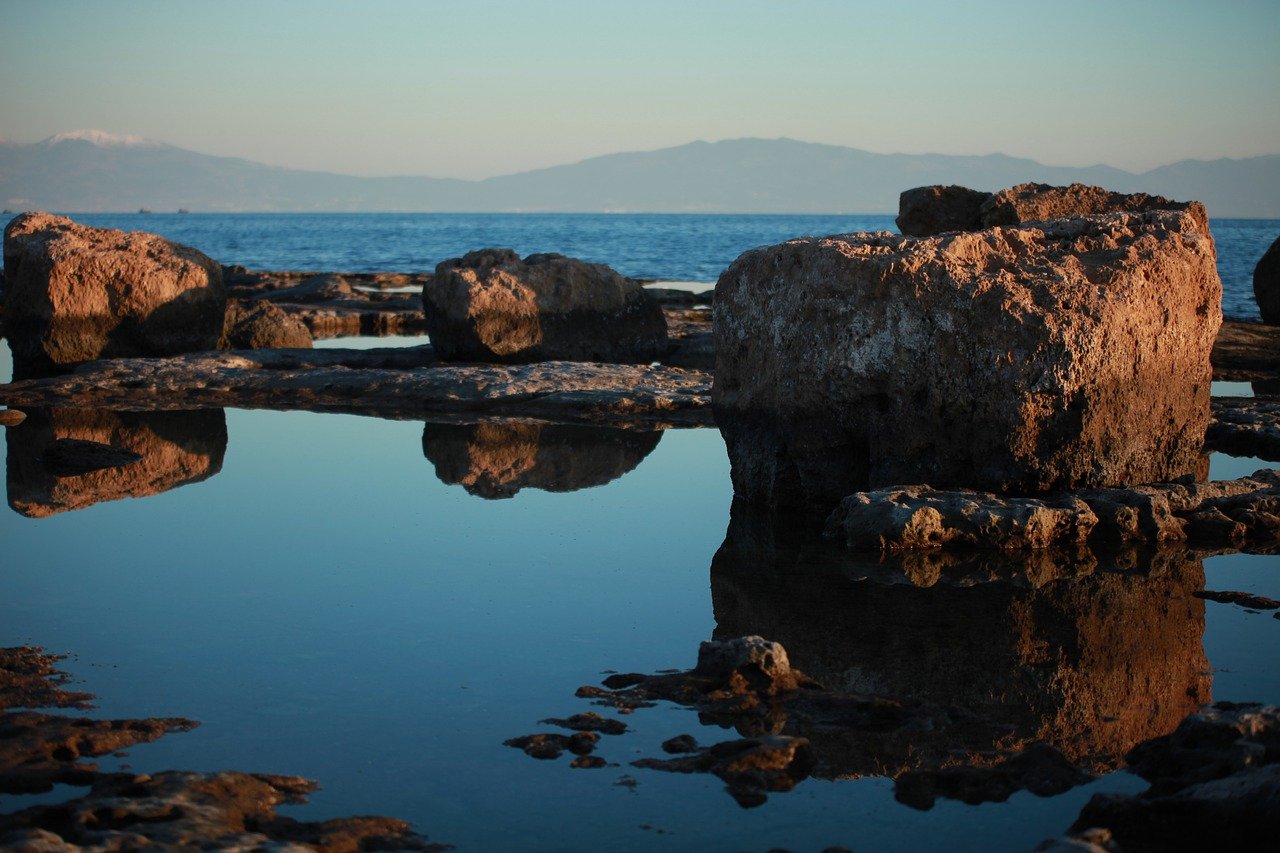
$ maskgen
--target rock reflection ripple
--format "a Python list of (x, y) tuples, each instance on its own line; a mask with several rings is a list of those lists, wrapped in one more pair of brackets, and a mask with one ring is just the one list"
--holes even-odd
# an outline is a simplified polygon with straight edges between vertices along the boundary
[(511, 498), (525, 487), (554, 492), (568, 492), (607, 484), (637, 467), (657, 445), (663, 432), (650, 429), (632, 429), (523, 420), (488, 420), (475, 423), (425, 423), (422, 442), (424, 455), (434, 465), (436, 476), (446, 484), (463, 486), (467, 493), (488, 499)]
[[(221, 470), (228, 441), (224, 410), (145, 412), (118, 412), (103, 410), (54, 408), (27, 410), (28, 418), (18, 426), (7, 430), (7, 485), (9, 506), (23, 516), (38, 518), (87, 507), (97, 503), (156, 494), (212, 477)], [(51, 463), (50, 449), (67, 446), (68, 440), (97, 445), (140, 458), (135, 461), (68, 475), (69, 469)]]
[[(1008, 754), (1042, 741), (1076, 764), (1099, 773), (1117, 768), (1135, 743), (1171, 732), (1185, 716), (1211, 700), (1211, 676), (1203, 645), (1204, 603), (1193, 594), (1204, 587), (1202, 559), (1183, 546), (1098, 554), (1085, 550), (1035, 552), (1025, 557), (1005, 554), (914, 554), (884, 561), (817, 541), (797, 528), (735, 505), (726, 539), (714, 559), (710, 578), (718, 639), (759, 633), (783, 644), (797, 666), (829, 688), (962, 709), (987, 723), (964, 731), (979, 734), (976, 741), (956, 741), (950, 732), (922, 734), (902, 756), (880, 755), (873, 767), (829, 761), (815, 773), (835, 776), (901, 772), (956, 763), (990, 764), (992, 752)], [(822, 735), (810, 735), (820, 755)]]

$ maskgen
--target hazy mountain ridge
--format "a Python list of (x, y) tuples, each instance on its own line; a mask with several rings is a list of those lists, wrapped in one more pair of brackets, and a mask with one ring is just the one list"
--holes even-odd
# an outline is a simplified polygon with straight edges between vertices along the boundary
[(1280, 218), (1280, 155), (1210, 161), (1188, 160), (1137, 174), (1109, 166), (1061, 167), (995, 153), (983, 156), (879, 154), (851, 148), (790, 140), (738, 139), (712, 143), (699, 142), (653, 151), (610, 154), (574, 163), (475, 181), (421, 177), (368, 178), (268, 166), (243, 159), (211, 156), (136, 137), (110, 137), (95, 131), (77, 131), (32, 144), (0, 142), (0, 204), (13, 210), (122, 211), (139, 209), (208, 211), (368, 211), (477, 212), (487, 211), (793, 213), (895, 213), (900, 191), (925, 184), (955, 183), (990, 191), (1029, 180), (1058, 184), (1080, 181), (1126, 192), (1140, 191), (1205, 202), (1212, 216)]

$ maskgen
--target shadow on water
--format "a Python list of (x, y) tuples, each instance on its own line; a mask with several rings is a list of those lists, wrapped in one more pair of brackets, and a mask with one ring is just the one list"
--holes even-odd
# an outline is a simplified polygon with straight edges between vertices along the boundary
[(659, 430), (627, 429), (589, 425), (510, 420), (490, 420), (469, 424), (447, 423), (425, 423), (422, 441), (424, 456), (434, 465), (436, 476), (447, 485), (461, 485), (470, 494), (489, 499), (511, 498), (525, 487), (554, 492), (568, 492), (607, 484), (636, 468), (656, 447), (663, 433)]
[[(7, 485), (9, 506), (19, 514), (34, 518), (85, 508), (97, 503), (156, 494), (210, 478), (221, 470), (228, 440), (225, 416), (221, 409), (195, 411), (135, 412), (55, 408), (26, 410), (27, 420), (7, 431)], [(50, 448), (67, 440), (105, 445), (137, 461), (69, 475), (50, 462)]]

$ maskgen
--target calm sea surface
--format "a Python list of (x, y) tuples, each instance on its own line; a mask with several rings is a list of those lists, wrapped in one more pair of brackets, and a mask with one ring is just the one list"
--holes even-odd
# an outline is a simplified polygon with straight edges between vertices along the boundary
[[(629, 766), (681, 732), (708, 744), (737, 736), (677, 707), (644, 708), (624, 718), (631, 731), (600, 743), (608, 768), (575, 771), (566, 760), (535, 761), (502, 741), (553, 727), (538, 721), (593, 709), (573, 692), (610, 672), (690, 668), (703, 639), (757, 632), (785, 642), (794, 665), (827, 681), (896, 696), (992, 703), (1023, 736), (1103, 744), (1113, 716), (1138, 732), (1196, 683), (1216, 700), (1280, 702), (1280, 620), (1190, 596), (1198, 588), (1242, 590), (1280, 598), (1278, 557), (1246, 555), (1144, 560), (1041, 586), (958, 577), (921, 587), (870, 580), (866, 565), (794, 556), (748, 519), (731, 518), (728, 463), (718, 431), (706, 429), (564, 435), (515, 423), (473, 427), (311, 413), (231, 410), (189, 414), (39, 413), (6, 435), (9, 508), (0, 513), (0, 646), (35, 643), (66, 654), (77, 688), (95, 693), (100, 717), (188, 716), (202, 725), (101, 761), (106, 770), (224, 769), (304, 775), (322, 783), (310, 805), (285, 810), (301, 820), (377, 813), (410, 820), (422, 832), (465, 850), (818, 850), (836, 843), (860, 850), (1026, 850), (1065, 829), (1093, 793), (1146, 787), (1122, 770), (1053, 798), (1016, 792), (1007, 802), (971, 806), (945, 799), (923, 812), (895, 801), (892, 781), (855, 762), (837, 780), (811, 778), (755, 809), (740, 809), (715, 776), (669, 774)], [(487, 244), (581, 256), (637, 277), (710, 283), (744, 249), (796, 236), (893, 227), (890, 217), (612, 216), (190, 216), (77, 216), (87, 224), (152, 230), (249, 268), (413, 271)], [(34, 463), (56, 422), (136, 448), (156, 464), (134, 480), (52, 480)], [(1214, 222), (1230, 315), (1248, 317), (1247, 278), (1280, 222)], [(1269, 463), (1214, 456), (1214, 477), (1239, 476)], [(64, 788), (38, 797), (0, 797), (0, 812), (75, 794)], [(1025, 660), (1029, 647), (1050, 649), (1046, 660)]]

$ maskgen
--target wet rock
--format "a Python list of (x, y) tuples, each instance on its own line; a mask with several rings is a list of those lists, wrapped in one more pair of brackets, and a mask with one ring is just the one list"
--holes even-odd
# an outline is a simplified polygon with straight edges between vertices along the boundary
[(312, 336), (305, 323), (274, 305), (264, 301), (248, 304), (232, 299), (227, 304), (223, 337), (218, 344), (221, 349), (311, 348)]
[(484, 249), (438, 264), (433, 281), (422, 289), (428, 332), (441, 357), (447, 360), (491, 362), (529, 362), (549, 360), (612, 362), (648, 362), (662, 356), (668, 348), (666, 326), (661, 307), (640, 285), (604, 266), (553, 254), (530, 255), (522, 261), (510, 249)]
[(846, 497), (827, 520), (826, 535), (842, 537), (849, 548), (890, 551), (964, 545), (1017, 551), (1084, 544), (1098, 519), (1083, 500), (1068, 496), (1054, 499), (1008, 498), (965, 490), (937, 491), (923, 485), (859, 493)]
[(595, 732), (612, 735), (624, 734), (627, 730), (626, 724), (619, 720), (604, 717), (594, 712), (586, 712), (563, 719), (552, 718), (541, 720), (541, 723), (559, 726), (575, 731)]
[(1196, 470), (1209, 416), (1210, 350), (1219, 324), (1221, 293), (1211, 239), (1186, 212), (1158, 211), (1058, 220), (1040, 225), (915, 239), (884, 233), (801, 239), (744, 253), (720, 278), (715, 317), (717, 364), (712, 402), (729, 451), (735, 494), (753, 503), (825, 513), (850, 492), (904, 483), (929, 483), (1027, 495), (1171, 479)]
[(584, 756), (593, 752), (599, 739), (599, 734), (589, 731), (580, 731), (572, 735), (563, 735), (555, 733), (540, 733), (517, 737), (504, 741), (504, 745), (520, 749), (533, 758), (545, 760), (552, 760), (560, 757), (565, 750), (577, 756)]
[(989, 802), (1004, 802), (1014, 793), (1025, 790), (1042, 797), (1055, 796), (1094, 779), (1094, 775), (1075, 766), (1054, 748), (1045, 744), (1032, 744), (1021, 752), (991, 767), (952, 767), (934, 770), (910, 771), (899, 776), (895, 783), (895, 799), (914, 808), (928, 811), (939, 797), (959, 800), (971, 805)]
[[(167, 733), (189, 730), (199, 725), (193, 721), (179, 718), (157, 718), (138, 720), (100, 720), (49, 715), (32, 712), (6, 712), (0, 715), (0, 793), (31, 793), (48, 791), (56, 784), (86, 785), (91, 783), (97, 774), (97, 765), (80, 759), (110, 754), (140, 743), (153, 741)], [(5, 826), (1, 815), (0, 827)]]
[(25, 413), (19, 410), (11, 409), (0, 410), (0, 426), (15, 426), (23, 422), (26, 418)]
[(634, 761), (632, 766), (678, 773), (712, 773), (726, 782), (726, 789), (743, 808), (750, 808), (764, 804), (769, 792), (788, 792), (807, 776), (812, 763), (807, 740), (783, 735), (766, 735), (759, 737), (725, 741), (692, 754), (670, 759), (647, 758)]
[(83, 709), (92, 707), (90, 701), (93, 697), (88, 693), (63, 690), (63, 686), (70, 680), (70, 676), (56, 668), (56, 663), (66, 657), (46, 653), (39, 647), (23, 646), (19, 647), (0, 648), (0, 710), (19, 708), (69, 707)]
[(982, 206), (993, 194), (956, 185), (915, 187), (900, 194), (899, 209), (896, 225), (903, 235), (922, 237), (950, 231), (969, 231), (982, 229)]
[(983, 203), (981, 211), (982, 228), (1015, 226), (1025, 223), (1080, 216), (1127, 212), (1145, 213), (1158, 210), (1185, 211), (1194, 219), (1201, 233), (1209, 234), (1207, 213), (1200, 202), (1178, 202), (1162, 197), (1143, 193), (1125, 194), (1109, 191), (1104, 188), (1076, 183), (1066, 187), (1035, 183), (1025, 183), (995, 193)]
[(221, 409), (190, 412), (117, 412), (70, 409), (33, 410), (25, 423), (8, 431), (7, 481), (9, 506), (32, 519), (83, 508), (100, 502), (154, 494), (209, 478), (220, 471), (227, 444), (225, 417)]
[(1206, 448), (1231, 455), (1280, 461), (1280, 400), (1236, 397), (1220, 397), (1213, 400), (1213, 417), (1206, 434)]
[(939, 490), (915, 486), (856, 493), (845, 498), (826, 521), (825, 536), (843, 541), (851, 549), (891, 552), (945, 548), (968, 548), (1016, 551), (1053, 548), (1078, 549), (1086, 544), (1185, 541), (1201, 545), (1256, 545), (1280, 541), (1280, 472), (1265, 469), (1239, 480), (1196, 483), (1189, 477), (1179, 482), (1119, 489), (1084, 490), (1050, 499), (1019, 498), (962, 490)]
[(1108, 828), (1123, 851), (1178, 849), (1259, 849), (1272, 843), (1280, 832), (1280, 712), (1273, 706), (1220, 704), (1186, 719), (1173, 733), (1138, 745), (1129, 755), (1130, 769), (1151, 783), (1149, 790), (1137, 795), (1097, 794), (1085, 806), (1073, 829), (1096, 826)]
[(279, 302), (304, 303), (313, 303), (356, 300), (367, 301), (365, 294), (354, 289), (343, 276), (335, 273), (325, 273), (307, 277), (297, 284), (289, 287), (258, 294), (259, 299)]
[(1280, 238), (1276, 239), (1270, 246), (1256, 265), (1253, 275), (1253, 289), (1263, 322), (1272, 325), (1280, 325)]
[(329, 851), (386, 850), (446, 850), (449, 846), (430, 843), (402, 821), (379, 817), (340, 818), (321, 822), (303, 822), (277, 814), (277, 806), (301, 804), (319, 786), (299, 777), (231, 772), (205, 773), (169, 771), (152, 775), (114, 774), (99, 776), (87, 794), (64, 803), (36, 806), (0, 817), (0, 845), (6, 849), (123, 851), (146, 849), (208, 849), (231, 850), (306, 849)]
[(21, 375), (105, 357), (155, 356), (214, 349), (222, 332), (225, 297), (219, 265), (200, 252), (150, 234), (90, 228), (62, 217), (30, 212), (14, 218), (5, 229), (4, 262), (7, 286), (4, 317), (17, 371)]
[[(262, 350), (200, 353), (164, 359), (113, 359), (85, 365), (74, 374), (0, 385), (0, 404), (29, 406), (74, 405), (154, 410), (230, 406), (355, 412), (421, 418), (424, 413), (459, 413), (596, 422), (711, 425), (710, 374), (680, 368), (558, 362), (506, 366), (434, 364), (434, 350), (418, 348), (397, 351)], [(402, 369), (406, 363), (424, 363), (429, 369)]]
[(662, 743), (662, 747), (663, 751), (669, 754), (680, 754), (696, 752), (700, 749), (695, 738), (688, 734), (684, 734), (670, 738)]
[(1280, 601), (1263, 596), (1236, 591), (1223, 591), (1201, 590), (1193, 593), (1196, 597), (1221, 603), (1228, 603), (1255, 610), (1269, 610), (1280, 609)]
[(566, 492), (603, 485), (620, 477), (638, 466), (659, 443), (661, 430), (619, 429), (600, 426), (510, 420), (506, 421), (482, 421), (474, 424), (426, 423), (422, 438), (424, 456), (433, 463), (437, 477), (446, 484), (459, 484), (471, 494), (490, 499), (512, 498), (523, 488), (536, 488), (553, 492)]
[(1120, 849), (1114, 842), (1111, 831), (1095, 827), (1070, 835), (1044, 841), (1035, 848), (1036, 853), (1120, 853)]

